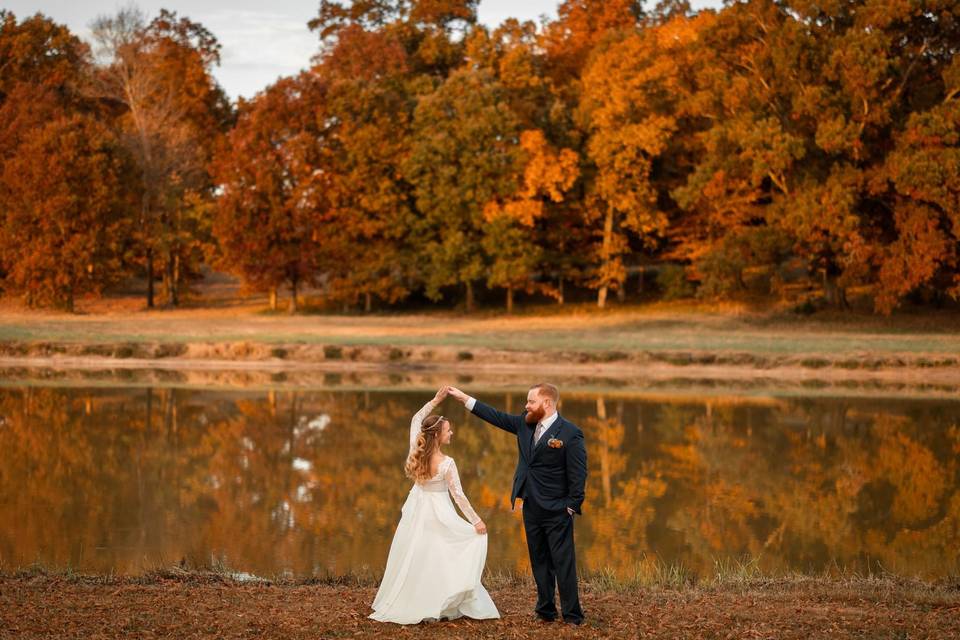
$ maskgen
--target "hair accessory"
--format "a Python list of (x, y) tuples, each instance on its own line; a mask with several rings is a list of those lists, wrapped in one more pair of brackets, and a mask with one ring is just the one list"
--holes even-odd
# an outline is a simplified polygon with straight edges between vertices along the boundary
[(421, 424), (421, 431), (422, 431), (426, 428), (432, 428), (440, 424), (445, 419), (443, 415), (441, 415), (438, 420), (433, 423), (430, 427), (425, 427)]

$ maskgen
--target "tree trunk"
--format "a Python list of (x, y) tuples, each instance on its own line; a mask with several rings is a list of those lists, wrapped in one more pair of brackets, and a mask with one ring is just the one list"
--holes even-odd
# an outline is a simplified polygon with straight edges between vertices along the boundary
[(66, 294), (65, 304), (67, 312), (72, 313), (74, 312), (74, 287), (72, 283), (68, 287)]
[(465, 302), (466, 306), (466, 310), (468, 313), (472, 313), (474, 309), (474, 295), (473, 286), (471, 281), (467, 281), (465, 284), (466, 288)]
[(564, 287), (565, 281), (563, 277), (560, 277), (558, 284), (558, 304), (563, 305), (565, 300), (564, 297)]
[(298, 312), (297, 294), (298, 284), (297, 279), (291, 279), (291, 303), (288, 309), (288, 313), (292, 314)]
[(365, 297), (364, 310), (368, 314), (372, 312), (372, 295), (369, 291), (364, 293)]
[(513, 287), (508, 285), (506, 289), (506, 298), (507, 314), (512, 314), (514, 306), (514, 298)]
[[(606, 271), (610, 262), (610, 257), (612, 249), (613, 217), (613, 210), (608, 206), (604, 223), (604, 227), (601, 251), (601, 269)], [(608, 284), (605, 276), (598, 292), (598, 308), (605, 308), (608, 292)]]
[(174, 294), (173, 291), (175, 285), (173, 277), (174, 266), (171, 252), (167, 252), (164, 268), (163, 295), (165, 307), (173, 307)]
[(178, 288), (180, 272), (180, 265), (179, 254), (175, 251), (168, 252), (167, 267), (167, 306), (172, 307), (177, 307), (179, 302)]
[(645, 280), (645, 267), (641, 266), (639, 269), (638, 278), (638, 283), (637, 290), (639, 295), (642, 296), (644, 292), (645, 283), (644, 278)]
[(849, 309), (849, 305), (846, 297), (845, 288), (838, 286), (836, 276), (830, 273), (828, 268), (823, 269), (823, 281), (824, 295), (827, 305), (844, 310)]
[(277, 287), (273, 286), (270, 290), (269, 295), (270, 307), (271, 311), (277, 311), (278, 297)]
[(146, 255), (147, 287), (147, 308), (154, 308), (155, 304), (154, 295), (154, 280), (153, 249), (148, 247)]

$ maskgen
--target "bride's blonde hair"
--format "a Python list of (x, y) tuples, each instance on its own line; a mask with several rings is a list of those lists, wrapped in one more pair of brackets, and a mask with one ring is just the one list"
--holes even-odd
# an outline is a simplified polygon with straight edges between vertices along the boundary
[(432, 477), (430, 470), (430, 459), (432, 454), (438, 447), (442, 424), (444, 420), (443, 416), (431, 415), (422, 420), (420, 431), (417, 437), (415, 446), (408, 456), (405, 465), (405, 473), (407, 477), (415, 481), (428, 479)]

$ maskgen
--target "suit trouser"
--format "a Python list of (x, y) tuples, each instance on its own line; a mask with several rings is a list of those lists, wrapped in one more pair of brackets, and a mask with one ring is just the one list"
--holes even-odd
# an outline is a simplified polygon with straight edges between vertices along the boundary
[(522, 512), (532, 570), (537, 587), (536, 613), (543, 618), (556, 618), (555, 591), (559, 589), (561, 608), (564, 620), (580, 622), (585, 618), (579, 602), (574, 541), (574, 517), (565, 510), (558, 512), (543, 509), (532, 500), (523, 500)]

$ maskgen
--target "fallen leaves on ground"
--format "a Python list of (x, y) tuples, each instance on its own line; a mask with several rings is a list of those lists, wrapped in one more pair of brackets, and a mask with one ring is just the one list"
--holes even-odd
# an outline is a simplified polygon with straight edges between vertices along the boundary
[(580, 637), (641, 638), (955, 638), (960, 637), (960, 589), (957, 584), (932, 590), (895, 582), (808, 580), (761, 581), (755, 584), (616, 592), (583, 587), (581, 600), (588, 619), (581, 628), (569, 628), (559, 623), (545, 624), (533, 621), (533, 584), (506, 584), (489, 588), (503, 618), (490, 621), (462, 619), (407, 626), (378, 623), (367, 618), (376, 587), (329, 584), (241, 583), (219, 577), (160, 575), (146, 576), (0, 575), (0, 637), (33, 638), (259, 638), (513, 638), (522, 639)]

